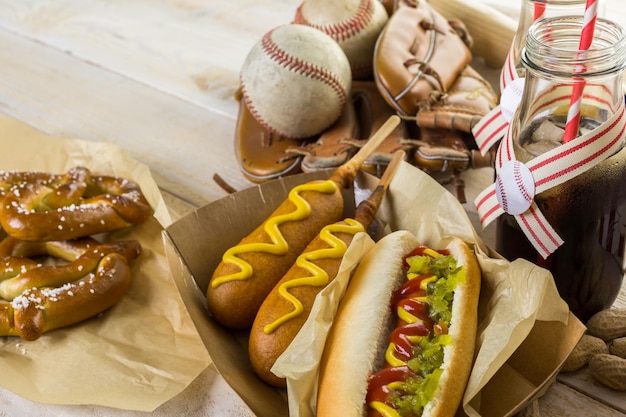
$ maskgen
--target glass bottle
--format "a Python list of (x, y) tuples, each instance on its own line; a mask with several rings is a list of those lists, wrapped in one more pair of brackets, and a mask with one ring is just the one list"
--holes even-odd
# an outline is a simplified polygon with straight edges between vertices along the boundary
[[(624, 134), (615, 136), (621, 145), (621, 149), (589, 170), (557, 186), (535, 195), (534, 200), (550, 224), (565, 242), (545, 259), (539, 256), (520, 229), (515, 218), (506, 213), (498, 218), (496, 230), (497, 251), (509, 259), (524, 258), (552, 271), (559, 293), (579, 319), (585, 321), (597, 311), (611, 306), (619, 293), (624, 273), (624, 237), (626, 226), (626, 153)], [(576, 77), (584, 79), (585, 84), (578, 136), (606, 124), (607, 120), (623, 109), (622, 77), (626, 60), (626, 35), (622, 27), (610, 21), (598, 18), (595, 27), (593, 44), (587, 52), (578, 51), (583, 20), (582, 16), (545, 18), (531, 25), (522, 54), (526, 80), (521, 102), (511, 123), (515, 156), (520, 162), (526, 162), (562, 144), (564, 128), (570, 101), (546, 100), (546, 92), (557, 90), (571, 92)], [(537, 103), (543, 103), (539, 112)]]
[[(518, 77), (523, 77), (525, 70), (521, 60), (521, 53), (525, 45), (527, 34), (532, 24), (537, 20), (541, 18), (548, 18), (562, 16), (583, 16), (586, 6), (586, 0), (522, 0), (519, 15), (518, 26), (511, 45), (510, 57), (511, 61), (506, 63), (504, 67), (500, 82), (501, 92), (504, 89), (507, 77), (504, 73), (506, 71), (515, 71)], [(599, 4), (597, 16), (602, 17), (604, 8), (603, 4)], [(507, 75), (511, 78), (516, 77), (513, 75)]]

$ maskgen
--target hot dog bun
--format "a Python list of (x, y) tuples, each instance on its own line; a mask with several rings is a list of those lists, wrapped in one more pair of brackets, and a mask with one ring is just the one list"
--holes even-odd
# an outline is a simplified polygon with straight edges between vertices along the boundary
[[(363, 416), (369, 412), (365, 405), (368, 388), (368, 377), (386, 366), (385, 355), (390, 333), (395, 328), (397, 319), (390, 306), (393, 294), (406, 280), (404, 257), (420, 244), (409, 231), (397, 231), (386, 236), (363, 258), (344, 296), (329, 334), (321, 364), (317, 408), (317, 416)], [(432, 398), (423, 409), (422, 417), (434, 417), (453, 416), (459, 406), (472, 366), (477, 325), (477, 312), (481, 275), (475, 256), (464, 242), (454, 238), (445, 249), (455, 258), (457, 265), (465, 267), (465, 280), (455, 287), (452, 316), (448, 331), (451, 342), (444, 347), (443, 371)]]

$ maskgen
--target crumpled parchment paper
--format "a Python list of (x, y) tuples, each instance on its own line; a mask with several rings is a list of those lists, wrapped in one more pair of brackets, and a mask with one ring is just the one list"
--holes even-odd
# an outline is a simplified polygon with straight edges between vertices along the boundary
[[(567, 322), (569, 315), (569, 307), (559, 296), (549, 272), (529, 262), (521, 260), (510, 262), (490, 256), (490, 252), (477, 234), (463, 207), (454, 196), (429, 176), (411, 165), (404, 163), (399, 168), (380, 207), (377, 218), (390, 231), (409, 230), (424, 244), (437, 248), (450, 236), (457, 236), (473, 246), (482, 269), (482, 283), (476, 358), (463, 401), (463, 410), (470, 416), (480, 416), (470, 403), (480, 395), (481, 390), (526, 338), (537, 320)], [(316, 301), (316, 306), (305, 326), (287, 350), (279, 359), (272, 370), (276, 373), (287, 377), (290, 417), (315, 417), (318, 368), (329, 326), (349, 279), (345, 278), (336, 281), (337, 288), (329, 288)], [(374, 243), (364, 238), (355, 246), (351, 246), (345, 260), (347, 265), (354, 265)]]
[(144, 224), (112, 235), (115, 240), (138, 239), (142, 246), (142, 254), (133, 264), (133, 282), (130, 290), (119, 303), (97, 317), (70, 327), (49, 332), (36, 341), (26, 342), (16, 337), (0, 337), (0, 385), (25, 398), (36, 402), (56, 404), (92, 404), (131, 410), (151, 411), (180, 392), (210, 364), (210, 359), (177, 292), (164, 252), (161, 234), (162, 229), (171, 223), (170, 215), (148, 167), (136, 161), (117, 145), (51, 137), (9, 118), (0, 119), (0, 170), (39, 171), (63, 173), (73, 166), (84, 165), (94, 173), (126, 177), (137, 181), (155, 211), (154, 217)]

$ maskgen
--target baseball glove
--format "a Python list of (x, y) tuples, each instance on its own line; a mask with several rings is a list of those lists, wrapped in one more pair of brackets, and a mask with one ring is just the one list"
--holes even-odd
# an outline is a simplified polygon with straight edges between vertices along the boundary
[(402, 117), (413, 118), (424, 105), (429, 103), (433, 94), (441, 95), (446, 93), (469, 63), (472, 57), (468, 46), (469, 36), (460, 22), (450, 23), (424, 0), (401, 0), (379, 36), (374, 52), (374, 79), (382, 95), (391, 107)]
[(413, 150), (412, 159), (414, 164), (442, 184), (456, 184), (458, 198), (461, 203), (465, 203), (464, 186), (461, 175), (466, 170), (494, 166), (495, 150), (484, 155), (479, 152), (470, 133), (444, 128), (423, 128), (419, 128), (419, 139), (412, 141)]
[[(401, 150), (405, 152), (407, 161), (423, 170), (441, 182), (448, 182), (463, 171), (488, 166), (492, 163), (492, 154), (482, 156), (477, 150), (470, 133), (444, 128), (418, 128), (413, 124), (413, 130), (408, 122), (403, 121), (364, 162), (361, 168), (377, 176), (382, 174), (395, 153)], [(395, 112), (383, 99), (373, 82), (354, 82), (350, 104), (340, 119), (333, 127), (322, 133), (317, 141), (301, 146), (292, 146), (286, 150), (286, 154), (294, 154), (302, 157), (301, 167), (303, 172), (311, 172), (328, 168), (335, 168), (346, 162), (350, 158), (367, 142), (368, 138)]]
[(416, 117), (416, 123), (421, 128), (443, 128), (471, 132), (474, 125), (497, 105), (497, 95), (489, 83), (477, 72), (472, 67), (467, 66), (455, 81), (451, 87), (445, 91), (432, 91), (427, 101), (421, 102)]
[(247, 107), (245, 99), (237, 92), (236, 97), (239, 101), (239, 109), (235, 133), (235, 152), (242, 174), (249, 180), (256, 183), (260, 183), (276, 178), (301, 172), (300, 167), (302, 157), (296, 154), (285, 152), (290, 147), (304, 145), (308, 140), (291, 139), (281, 136), (270, 131), (259, 124)]
[(306, 144), (302, 146), (291, 146), (286, 149), (286, 153), (295, 157), (301, 158), (301, 168), (303, 172), (313, 172), (329, 168), (337, 168), (346, 162), (356, 153), (357, 149), (347, 141), (360, 137), (360, 133), (361, 127), (356, 112), (353, 101), (349, 101), (346, 106), (342, 115), (330, 128), (320, 134), (319, 138), (314, 142)]
[[(294, 154), (302, 157), (301, 168), (306, 173), (328, 168), (336, 168), (344, 163), (356, 153), (367, 141), (395, 112), (382, 98), (374, 82), (370, 81), (353, 81), (351, 96), (352, 100), (337, 123), (319, 136), (318, 140), (304, 146), (294, 146), (287, 149), (287, 154)], [(395, 151), (402, 150), (408, 151), (412, 146), (408, 140), (410, 136), (406, 121), (401, 121), (400, 125), (394, 129), (391, 133), (363, 163), (361, 169), (380, 176), (391, 160)]]

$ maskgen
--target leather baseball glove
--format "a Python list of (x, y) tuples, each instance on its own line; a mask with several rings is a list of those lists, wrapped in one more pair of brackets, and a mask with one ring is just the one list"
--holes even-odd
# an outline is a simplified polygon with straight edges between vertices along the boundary
[(489, 152), (483, 156), (477, 148), (472, 135), (466, 132), (445, 128), (421, 128), (419, 130), (419, 138), (411, 141), (413, 152), (411, 156), (413, 163), (440, 183), (456, 185), (458, 199), (462, 203), (466, 203), (462, 173), (467, 170), (494, 166), (495, 150)]
[(259, 124), (247, 107), (245, 100), (238, 91), (235, 96), (239, 101), (239, 109), (235, 133), (235, 154), (243, 175), (252, 182), (259, 183), (300, 172), (301, 156), (285, 151), (291, 146), (301, 146), (311, 139), (300, 140), (287, 138), (271, 132)]
[(416, 117), (416, 123), (421, 128), (443, 128), (471, 132), (474, 125), (497, 105), (497, 96), (490, 84), (477, 72), (471, 66), (467, 66), (457, 78), (450, 88), (445, 91), (432, 91), (428, 99), (420, 104)]
[(401, 0), (379, 36), (374, 53), (374, 79), (383, 97), (401, 117), (415, 117), (421, 107), (431, 101), (433, 94), (445, 94), (473, 58), (466, 42), (469, 38), (460, 21), (452, 24), (434, 9), (424, 0)]
[[(362, 169), (378, 176), (382, 174), (396, 151), (404, 151), (408, 162), (420, 168), (442, 183), (454, 182), (460, 184), (458, 177), (465, 170), (489, 166), (493, 163), (491, 153), (483, 157), (477, 149), (470, 133), (439, 127), (419, 128), (403, 121), (364, 162)], [(395, 112), (382, 97), (373, 82), (354, 82), (352, 88), (352, 100), (342, 116), (336, 124), (321, 134), (318, 140), (302, 146), (291, 146), (285, 152), (302, 157), (301, 167), (304, 172), (311, 172), (328, 168), (335, 168), (346, 162), (350, 158), (365, 144), (370, 136)]]
[[(382, 98), (374, 82), (370, 81), (353, 81), (351, 95), (352, 100), (337, 123), (319, 136), (318, 140), (303, 146), (291, 146), (286, 152), (302, 157), (301, 167), (303, 172), (311, 172), (329, 168), (337, 168), (353, 156), (367, 141), (395, 112)], [(402, 121), (363, 163), (361, 169), (380, 176), (393, 157), (393, 153), (399, 150), (409, 151), (413, 146), (408, 139), (411, 135), (406, 122)]]

